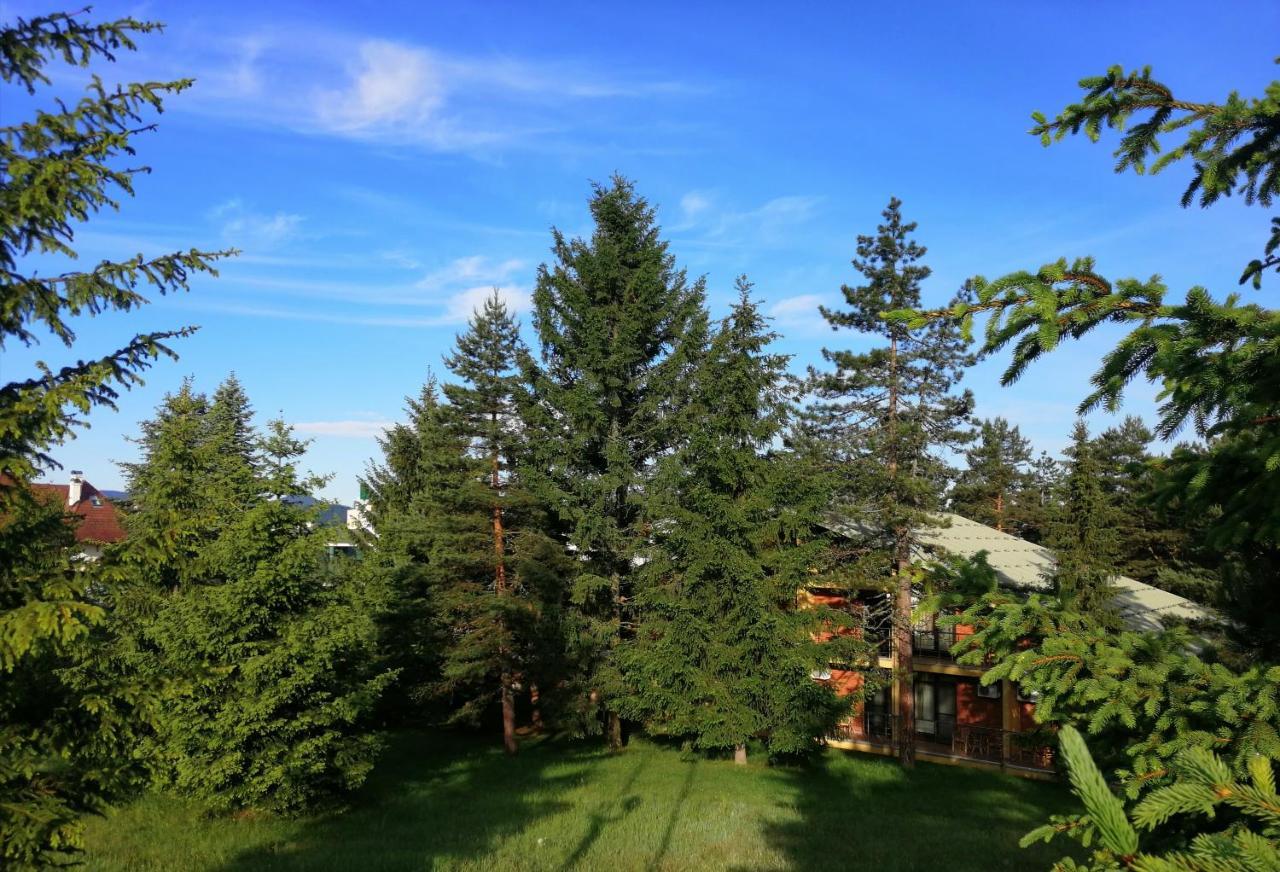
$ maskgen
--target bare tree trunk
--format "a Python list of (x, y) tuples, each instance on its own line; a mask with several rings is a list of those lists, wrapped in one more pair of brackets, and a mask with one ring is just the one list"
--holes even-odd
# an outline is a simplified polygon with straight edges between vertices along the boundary
[(540, 691), (537, 683), (530, 683), (530, 690), (531, 724), (533, 730), (540, 733), (543, 728), (542, 714), (540, 704)]
[[(491, 453), (491, 486), (493, 493), (492, 520), (492, 531), (495, 566), (495, 595), (500, 598), (507, 596), (507, 583), (505, 567), (505, 535), (502, 507), (499, 498), (501, 483), (499, 454), (495, 450)], [(499, 649), (499, 657), (503, 665), (500, 680), (500, 686), (504, 751), (509, 755), (514, 755), (518, 751), (514, 695), (514, 680), (507, 663), (510, 653), (505, 643)], [(505, 636), (507, 629), (504, 616), (499, 631)], [(496, 412), (493, 418), (496, 426)]]
[(518, 748), (516, 733), (516, 722), (514, 694), (512, 677), (510, 673), (504, 672), (501, 677), (501, 700), (504, 750), (509, 755), (517, 754)]
[[(911, 529), (895, 529), (894, 534), (894, 570), (896, 578), (893, 625), (895, 636), (895, 680), (898, 686), (898, 738), (900, 763), (905, 768), (913, 768), (915, 760), (914, 734), (913, 639), (910, 562)], [(894, 334), (890, 344), (889, 433), (887, 466), (890, 476), (891, 498), (897, 501), (899, 496), (896, 480), (899, 472), (899, 451), (901, 437), (897, 428), (899, 396), (897, 338)]]
[(915, 721), (913, 671), (913, 632), (911, 591), (911, 579), (908, 560), (901, 557), (897, 560), (897, 587), (895, 593), (894, 619), (896, 670), (895, 680), (898, 684), (898, 708), (899, 758), (902, 766), (909, 769), (914, 767), (915, 757), (914, 734)]
[(606, 729), (608, 746), (611, 751), (621, 751), (623, 746), (622, 739), (622, 730), (621, 719), (618, 713), (613, 711), (607, 711)]
[(748, 760), (747, 751), (747, 746), (744, 744), (740, 744), (735, 747), (734, 758), (735, 765), (746, 765)]
[(996, 493), (995, 504), (995, 514), (996, 522), (995, 527), (999, 532), (1004, 532), (1004, 494), (1002, 490)]

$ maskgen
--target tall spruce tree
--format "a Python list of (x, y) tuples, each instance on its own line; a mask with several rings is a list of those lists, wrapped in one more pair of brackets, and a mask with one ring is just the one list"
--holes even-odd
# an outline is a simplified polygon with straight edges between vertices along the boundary
[[(738, 279), (739, 301), (721, 325), (695, 375), (696, 397), (686, 414), (698, 423), (658, 465), (658, 473), (649, 481), (644, 516), (652, 532), (652, 546), (639, 573), (636, 600), (640, 631), (624, 643), (619, 657), (631, 692), (625, 704), (628, 714), (644, 721), (651, 732), (687, 739), (700, 749), (734, 750), (737, 762), (746, 763), (747, 742), (761, 738), (772, 752), (792, 753), (809, 749), (835, 724), (842, 706), (828, 687), (809, 678), (835, 656), (830, 646), (815, 642), (820, 615), (796, 608), (796, 594), (806, 583), (821, 518), (797, 518), (798, 506), (776, 482), (792, 472), (769, 454), (791, 414), (785, 371), (788, 357), (768, 351), (773, 335), (750, 295), (750, 283)], [(808, 532), (802, 545), (789, 535), (803, 524)]]
[[(449, 643), (449, 627), (444, 617), (439, 588), (427, 566), (438, 543), (461, 522), (472, 524), (472, 544), (481, 542), (479, 492), (472, 479), (478, 477), (481, 471), (465, 457), (466, 441), (446, 426), (437, 379), (430, 373), (417, 397), (406, 398), (407, 422), (395, 424), (379, 442), (384, 455), (381, 464), (370, 464), (362, 481), (368, 493), (368, 516), (377, 538), (367, 561), (384, 580), (386, 607), (382, 619), (382, 648), (389, 665), (398, 672), (398, 680), (387, 703), (395, 720), (422, 721), (436, 719), (442, 676), (444, 651)], [(442, 515), (442, 500), (462, 497), (473, 502), (465, 517), (457, 517), (452, 506)]]
[(1071, 444), (1066, 452), (1069, 459), (1062, 485), (1060, 504), (1052, 520), (1047, 544), (1054, 549), (1057, 562), (1054, 575), (1055, 590), (1060, 597), (1081, 611), (1118, 626), (1118, 619), (1111, 613), (1110, 604), (1119, 542), (1115, 531), (1118, 514), (1108, 500), (1103, 488), (1101, 469), (1085, 423), (1081, 420), (1074, 425)]
[[(523, 347), (516, 323), (495, 289), (470, 321), (466, 332), (457, 337), (454, 352), (445, 358), (445, 365), (462, 383), (445, 385), (444, 392), (449, 401), (452, 425), (465, 440), (470, 456), (480, 461), (490, 533), (478, 565), (487, 566), (489, 578), (473, 580), (457, 589), (449, 601), (466, 628), (466, 647), (454, 646), (458, 657), (465, 658), (470, 673), (486, 673), (496, 685), (501, 708), (504, 749), (510, 754), (517, 752), (515, 695), (522, 668), (520, 629), (529, 630), (532, 623), (527, 602), (520, 596), (519, 581), (513, 562), (513, 540), (522, 543), (539, 532), (520, 523), (530, 515), (531, 503), (514, 474), (522, 437), (514, 400), (521, 380), (518, 366)], [(483, 692), (474, 703), (492, 696)]]
[(375, 662), (377, 636), (373, 602), (344, 569), (326, 564), (325, 529), (315, 524), (317, 510), (304, 508), (296, 497), (307, 496), (320, 480), (299, 474), (297, 464), (306, 446), (278, 419), (258, 441), (259, 461), (255, 500), (232, 518), (200, 555), (201, 574), (169, 594), (143, 622), (146, 669), (177, 680), (154, 724), (155, 734), (143, 745), (143, 753), (154, 762), (157, 780), (222, 808), (264, 807), (293, 812), (362, 783), (379, 745), (370, 719), (380, 696), (395, 675)]
[(1052, 514), (1056, 509), (1063, 471), (1061, 462), (1042, 450), (1031, 464), (1029, 487), (1023, 503), (1024, 516), (1021, 537), (1042, 544), (1047, 537)]
[(820, 309), (833, 330), (850, 329), (885, 340), (886, 345), (863, 352), (823, 349), (823, 357), (833, 368), (826, 372), (810, 369), (810, 382), (815, 398), (810, 411), (813, 432), (825, 441), (844, 481), (842, 496), (846, 509), (865, 518), (880, 532), (872, 538), (885, 556), (884, 576), (892, 579), (900, 754), (903, 765), (914, 766), (912, 666), (912, 547), (914, 531), (936, 521), (929, 514), (938, 508), (948, 472), (937, 451), (962, 445), (969, 436), (965, 428), (972, 406), (972, 395), (953, 390), (971, 359), (957, 329), (942, 321), (918, 331), (882, 317), (887, 312), (920, 306), (920, 284), (931, 272), (921, 261), (927, 250), (910, 237), (917, 225), (903, 220), (899, 200), (892, 198), (875, 235), (858, 237), (854, 268), (865, 277), (864, 285), (841, 287), (848, 309)]
[(382, 455), (381, 463), (370, 463), (360, 481), (367, 498), (367, 513), (370, 521), (377, 529), (379, 517), (388, 520), (406, 510), (412, 497), (421, 487), (420, 479), (422, 447), (420, 434), (429, 417), (434, 414), (439, 400), (438, 381), (430, 373), (416, 397), (405, 397), (406, 421), (396, 423), (377, 439)]
[(654, 460), (676, 440), (674, 408), (682, 402), (683, 383), (707, 338), (703, 279), (690, 283), (661, 238), (653, 211), (628, 180), (616, 175), (609, 185), (595, 185), (589, 206), (595, 228), (589, 240), (568, 238), (553, 229), (554, 264), (540, 266), (534, 296), (534, 323), (540, 344), (540, 357), (524, 356), (525, 389), (521, 414), (529, 430), (529, 451), (521, 474), (530, 489), (557, 519), (560, 535), (579, 560), (570, 599), (581, 625), (581, 682), (584, 693), (604, 710), (608, 744), (615, 749), (622, 745), (621, 723), (614, 697), (623, 689), (613, 651), (634, 626), (630, 606), (633, 572), (648, 535), (641, 522), (645, 487)]
[(217, 500), (219, 509), (230, 514), (249, 506), (258, 496), (258, 467), (259, 462), (257, 436), (253, 423), (253, 409), (245, 390), (233, 372), (222, 382), (211, 396), (207, 415), (208, 445), (210, 469), (208, 475), (213, 499)]
[[(141, 383), (141, 373), (161, 356), (173, 356), (165, 342), (191, 333), (188, 329), (139, 334), (116, 351), (55, 370), (39, 362), (32, 373), (0, 384), (0, 866), (20, 870), (71, 861), (80, 848), (80, 816), (98, 810), (135, 762), (125, 749), (141, 716), (139, 693), (125, 683), (87, 684), (72, 676), (95, 655), (88, 636), (107, 617), (99, 601), (87, 594), (94, 571), (72, 559), (74, 547), (62, 508), (44, 505), (29, 488), (41, 468), (56, 467), (48, 452), (73, 435), (93, 409), (113, 406), (120, 392)], [(148, 259), (103, 260), (87, 271), (75, 267), (74, 231), (100, 209), (118, 207), (120, 195), (131, 195), (134, 175), (148, 170), (132, 160), (138, 135), (154, 129), (145, 116), (191, 84), (190, 80), (107, 86), (95, 77), (83, 99), (71, 105), (51, 98), (29, 122), (8, 117), (0, 138), (0, 355), (11, 343), (36, 344), (47, 334), (71, 348), (77, 338), (72, 317), (131, 311), (145, 303), (147, 286), (162, 294), (186, 290), (193, 273), (213, 273), (213, 261), (229, 252), (187, 251)], [(94, 24), (78, 13), (19, 18), (0, 27), (0, 80), (34, 95), (51, 84), (50, 61), (83, 66), (135, 49), (134, 36), (159, 31), (160, 25), (128, 18)]]
[(966, 467), (957, 477), (950, 499), (951, 509), (966, 517), (990, 525), (1001, 531), (1020, 535), (1024, 519), (1030, 513), (1026, 504), (1031, 496), (1031, 445), (1016, 426), (1011, 426), (1007, 420), (998, 417), (980, 422), (977, 442), (965, 451)]
[(232, 517), (213, 501), (210, 474), (212, 470), (208, 422), (209, 402), (207, 396), (197, 392), (188, 377), (175, 393), (165, 395), (153, 418), (140, 423), (141, 436), (134, 440), (139, 449), (139, 460), (120, 464), (129, 496), (123, 522), (128, 535), (127, 541), (111, 551), (111, 563), (122, 566), (121, 582), (137, 583), (156, 591), (170, 591), (202, 578), (205, 571), (200, 562), (205, 551)]

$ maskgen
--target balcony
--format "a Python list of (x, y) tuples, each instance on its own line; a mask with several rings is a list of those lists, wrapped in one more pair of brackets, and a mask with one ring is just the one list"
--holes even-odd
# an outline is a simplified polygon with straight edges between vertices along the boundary
[(937, 628), (930, 630), (924, 630), (918, 629), (913, 631), (913, 656), (949, 661), (954, 661), (951, 651), (956, 642), (956, 634), (954, 628)]
[[(971, 724), (957, 723), (954, 716), (938, 714), (932, 719), (917, 719), (914, 744), (921, 759), (964, 760), (1039, 773), (1054, 772), (1054, 758), (1052, 750), (1038, 736)], [(868, 711), (861, 717), (843, 722), (828, 736), (829, 740), (856, 746), (869, 746), (861, 749), (890, 753), (896, 748), (898, 716), (884, 711)]]
[[(950, 652), (958, 639), (954, 628), (938, 628), (933, 630), (917, 629), (912, 631), (914, 657), (949, 662), (956, 660)], [(887, 658), (892, 656), (893, 646), (893, 635), (889, 634), (875, 639), (879, 656)]]

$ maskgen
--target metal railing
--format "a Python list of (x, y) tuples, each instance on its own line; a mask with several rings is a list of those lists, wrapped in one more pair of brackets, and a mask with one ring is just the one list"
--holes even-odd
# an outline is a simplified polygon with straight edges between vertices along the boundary
[[(973, 724), (957, 723), (954, 715), (937, 715), (930, 719), (917, 719), (915, 738), (921, 750), (946, 753), (950, 756), (1043, 771), (1051, 771), (1054, 767), (1053, 750), (1043, 743), (1042, 737)], [(860, 718), (846, 720), (838, 725), (827, 738), (837, 741), (859, 741), (888, 746), (896, 743), (898, 716), (884, 711), (866, 711)]]
[(913, 656), (930, 657), (938, 659), (952, 660), (951, 648), (956, 642), (956, 634), (954, 628), (938, 628), (930, 630), (922, 630), (918, 629), (913, 631)]
[[(931, 630), (917, 629), (912, 631), (913, 656), (951, 661), (955, 659), (950, 651), (958, 639), (954, 628), (940, 628)], [(874, 639), (880, 656), (891, 657), (894, 645), (893, 633)]]

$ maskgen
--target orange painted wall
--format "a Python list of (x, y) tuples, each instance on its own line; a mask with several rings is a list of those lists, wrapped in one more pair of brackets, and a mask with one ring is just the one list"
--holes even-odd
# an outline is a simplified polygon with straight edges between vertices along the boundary
[(957, 724), (961, 724), (995, 728), (1002, 728), (1001, 700), (981, 697), (977, 695), (977, 682), (959, 681), (956, 687)]

